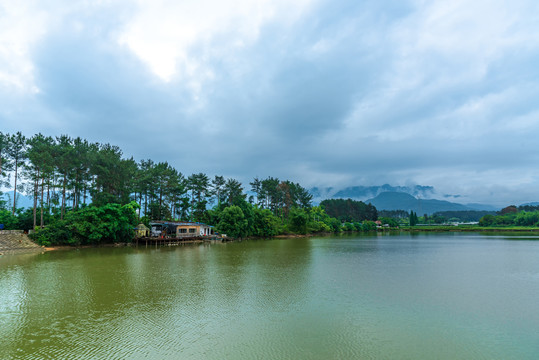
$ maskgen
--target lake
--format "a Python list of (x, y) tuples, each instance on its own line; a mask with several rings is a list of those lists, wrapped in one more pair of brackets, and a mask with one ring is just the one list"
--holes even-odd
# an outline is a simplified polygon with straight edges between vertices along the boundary
[(5, 359), (436, 359), (538, 359), (539, 352), (539, 237), (449, 233), (371, 235), (262, 240), (155, 248), (98, 248), (0, 256), (0, 358)]

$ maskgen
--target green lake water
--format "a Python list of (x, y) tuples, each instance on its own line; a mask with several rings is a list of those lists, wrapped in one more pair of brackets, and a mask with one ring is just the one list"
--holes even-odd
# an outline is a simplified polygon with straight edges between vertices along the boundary
[(479, 234), (406, 234), (399, 235), (353, 236), (264, 240), (154, 248), (100, 248), (0, 256), (0, 359), (535, 359), (539, 358), (539, 238), (531, 236), (490, 236)]

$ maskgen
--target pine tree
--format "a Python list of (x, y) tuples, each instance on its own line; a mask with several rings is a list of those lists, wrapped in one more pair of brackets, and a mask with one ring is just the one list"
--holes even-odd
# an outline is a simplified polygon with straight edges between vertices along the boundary
[(410, 226), (414, 226), (418, 223), (418, 219), (417, 214), (413, 211), (411, 211), (410, 214), (409, 220)]
[(7, 148), (7, 152), (13, 164), (14, 170), (14, 187), (13, 204), (13, 208), (12, 215), (15, 215), (16, 208), (17, 190), (17, 181), (20, 177), (19, 168), (22, 164), (23, 165), (26, 154), (26, 150), (27, 144), (26, 138), (21, 132), (17, 132), (17, 133), (11, 136), (10, 139), (9, 145)]

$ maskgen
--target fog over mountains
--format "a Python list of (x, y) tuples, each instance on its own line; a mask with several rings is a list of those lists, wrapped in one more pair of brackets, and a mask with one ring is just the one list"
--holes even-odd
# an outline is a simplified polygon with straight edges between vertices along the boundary
[(315, 187), (309, 190), (313, 197), (313, 203), (318, 204), (325, 199), (334, 199), (336, 198), (351, 199), (373, 204), (379, 210), (399, 210), (414, 211), (421, 214), (431, 214), (438, 211), (451, 211), (484, 210), (492, 211), (500, 209), (491, 205), (474, 203), (462, 204), (445, 200), (449, 198), (454, 199), (459, 197), (459, 195), (438, 194), (432, 186), (415, 185), (407, 186), (392, 186), (388, 184), (378, 186), (358, 186), (348, 187), (340, 189), (331, 187), (323, 188)]
[(375, 197), (384, 192), (398, 192), (410, 194), (415, 197), (430, 198), (435, 195), (434, 187), (430, 186), (415, 185), (409, 186), (392, 186), (388, 184), (386, 184), (379, 186), (356, 186), (341, 188), (342, 189), (330, 187), (322, 188), (314, 187), (309, 190), (313, 197), (313, 201), (318, 203), (324, 199), (337, 198), (349, 198), (363, 201)]
[[(308, 190), (313, 196), (313, 205), (317, 205), (322, 201), (326, 199), (348, 198), (373, 204), (379, 210), (402, 210), (409, 211), (413, 210), (419, 214), (426, 214), (430, 215), (438, 211), (460, 211), (479, 210), (496, 211), (502, 208), (487, 204), (469, 203), (464, 204), (455, 202), (447, 201), (447, 199), (458, 199), (460, 195), (439, 194), (433, 186), (414, 185), (406, 186), (394, 186), (387, 184), (379, 186), (355, 186), (342, 188), (330, 187), (315, 187)], [(29, 208), (33, 206), (33, 200), (29, 197), (18, 194), (17, 207)], [(10, 204), (12, 204), (12, 192), (5, 192), (3, 198)], [(538, 205), (539, 203), (531, 202), (527, 205)]]

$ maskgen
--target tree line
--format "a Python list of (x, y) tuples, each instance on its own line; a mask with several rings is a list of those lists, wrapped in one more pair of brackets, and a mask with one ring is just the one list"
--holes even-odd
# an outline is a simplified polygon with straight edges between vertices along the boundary
[[(43, 213), (58, 213), (62, 220), (67, 212), (76, 210), (90, 202), (97, 207), (111, 203), (124, 205), (132, 201), (138, 202), (141, 215), (156, 220), (175, 218), (196, 221), (206, 221), (208, 204), (213, 202), (231, 205), (246, 197), (241, 183), (235, 179), (216, 176), (212, 179), (203, 172), (185, 176), (167, 162), (155, 162), (150, 159), (137, 162), (132, 158), (124, 158), (120, 148), (109, 144), (91, 143), (79, 137), (73, 138), (65, 135), (54, 137), (38, 134), (28, 139), (20, 132), (12, 135), (0, 133), (0, 177), (3, 187), (13, 187), (9, 205), (14, 216), (17, 210), (17, 194), (22, 193), (34, 199), (33, 212), (38, 213), (34, 227), (44, 225)], [(277, 216), (287, 217), (292, 207), (309, 208), (312, 196), (299, 184), (270, 177), (262, 180), (255, 178), (252, 184), (256, 197), (248, 199), (263, 209), (270, 209)]]
[[(486, 215), (496, 215), (496, 211), (476, 210), (439, 211), (431, 215), (425, 214), (422, 216), (418, 216), (418, 214), (412, 211), (411, 212), (404, 210), (378, 210), (378, 219), (387, 218), (393, 219), (402, 224), (411, 222), (417, 224), (422, 224), (426, 225), (433, 224), (440, 224), (458, 222), (477, 222)], [(527, 207), (528, 209), (534, 207)]]
[(326, 199), (321, 202), (321, 206), (323, 206), (328, 214), (329, 215), (345, 222), (360, 222), (365, 220), (369, 220), (373, 221), (378, 219), (378, 212), (374, 205), (350, 199)]
[[(125, 157), (119, 147), (106, 143), (93, 143), (79, 137), (74, 138), (66, 135), (53, 137), (39, 134), (27, 138), (20, 132), (11, 135), (0, 132), (0, 188), (8, 189), (7, 200), (0, 192), (0, 222), (8, 226), (29, 229), (49, 229), (41, 232), (48, 243), (55, 240), (55, 235), (66, 243), (92, 243), (96, 241), (94, 233), (105, 234), (95, 227), (107, 213), (107, 222), (112, 218), (109, 214), (124, 214), (116, 217), (129, 221), (124, 225), (112, 224), (110, 228), (126, 228), (140, 222), (147, 223), (152, 220), (176, 220), (202, 222), (216, 226), (218, 230), (233, 236), (272, 236), (280, 233), (293, 232), (300, 233), (341, 230), (343, 221), (360, 221), (357, 217), (336, 219), (325, 212), (323, 207), (313, 207), (311, 194), (300, 184), (272, 177), (261, 179), (256, 176), (250, 184), (249, 195), (239, 180), (216, 175), (212, 178), (203, 172), (185, 175), (167, 162), (156, 162), (150, 159), (137, 161), (132, 157)], [(29, 209), (17, 208), (17, 200), (21, 193), (33, 199), (33, 206)], [(365, 219), (376, 219), (376, 209), (370, 205), (365, 208), (369, 214)], [(99, 234), (100, 238), (116, 241), (115, 237)], [(127, 216), (125, 212), (135, 211), (135, 216)]]
[(498, 212), (494, 214), (488, 214), (482, 217), (479, 221), (479, 226), (494, 227), (521, 226), (528, 226), (539, 227), (539, 206), (533, 205), (522, 205), (518, 207), (513, 204), (502, 209)]

